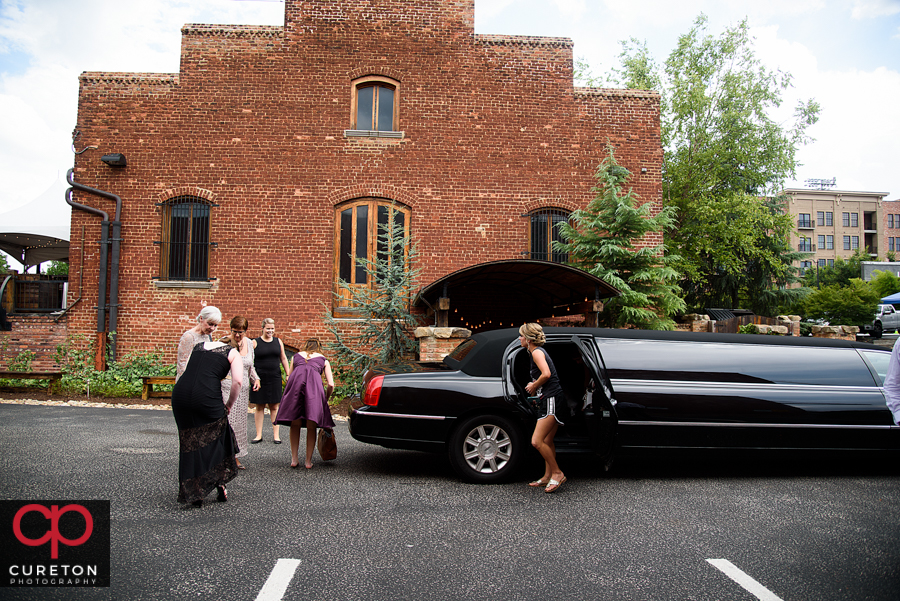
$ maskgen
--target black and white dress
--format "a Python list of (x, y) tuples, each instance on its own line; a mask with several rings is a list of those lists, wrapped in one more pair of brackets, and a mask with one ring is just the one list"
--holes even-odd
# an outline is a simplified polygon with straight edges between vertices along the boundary
[(172, 409), (179, 433), (180, 454), (179, 459), (179, 485), (178, 502), (189, 503), (203, 500), (213, 489), (230, 481), (237, 475), (235, 454), (239, 451), (222, 398), (221, 381), (231, 370), (228, 355), (233, 347), (225, 345), (210, 350), (204, 349), (204, 343), (198, 343), (194, 348), (183, 375), (175, 385), (172, 396)]

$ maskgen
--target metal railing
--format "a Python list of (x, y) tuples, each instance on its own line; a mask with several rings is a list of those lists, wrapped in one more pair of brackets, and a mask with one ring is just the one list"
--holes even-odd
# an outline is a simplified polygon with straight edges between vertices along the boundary
[(65, 308), (68, 276), (33, 276), (23, 275), (13, 277), (8, 281), (0, 301), (9, 313), (47, 313), (58, 312)]

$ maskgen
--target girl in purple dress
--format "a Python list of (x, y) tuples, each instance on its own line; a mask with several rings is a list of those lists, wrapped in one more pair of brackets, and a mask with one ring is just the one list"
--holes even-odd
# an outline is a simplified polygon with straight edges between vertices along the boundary
[[(309, 339), (302, 350), (292, 357), (290, 373), (277, 415), (276, 424), (290, 425), (291, 468), (299, 468), (299, 450), (300, 430), (305, 425), (307, 429), (307, 438), (305, 468), (309, 469), (313, 467), (312, 456), (316, 446), (316, 426), (330, 430), (335, 428), (328, 402), (334, 388), (333, 376), (330, 364), (320, 352), (321, 344), (317, 339)], [(323, 372), (327, 383), (327, 389), (322, 382)]]

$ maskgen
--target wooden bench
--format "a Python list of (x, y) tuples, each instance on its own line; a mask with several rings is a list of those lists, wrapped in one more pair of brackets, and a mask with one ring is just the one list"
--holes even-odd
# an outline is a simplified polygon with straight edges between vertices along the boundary
[(150, 398), (170, 398), (172, 393), (171, 391), (153, 391), (153, 385), (175, 385), (175, 376), (145, 376), (141, 377), (143, 385), (142, 390), (142, 400), (147, 400)]
[(48, 392), (52, 392), (58, 383), (62, 375), (62, 372), (32, 372), (10, 371), (0, 371), (0, 379), (16, 379), (21, 380), (30, 379), (49, 380), (48, 388)]

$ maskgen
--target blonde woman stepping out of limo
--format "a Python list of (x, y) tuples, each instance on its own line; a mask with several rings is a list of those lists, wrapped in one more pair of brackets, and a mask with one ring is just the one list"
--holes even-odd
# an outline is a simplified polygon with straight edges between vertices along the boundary
[(557, 400), (562, 408), (566, 405), (556, 370), (551, 358), (542, 347), (546, 340), (541, 325), (534, 323), (527, 323), (519, 328), (519, 344), (528, 351), (531, 357), (530, 382), (524, 387), (529, 396), (539, 398), (540, 416), (537, 421), (531, 442), (545, 460), (545, 472), (541, 478), (530, 483), (530, 487), (543, 487), (546, 493), (556, 492), (567, 479), (557, 464), (554, 441), (558, 428), (562, 423), (557, 416)]

